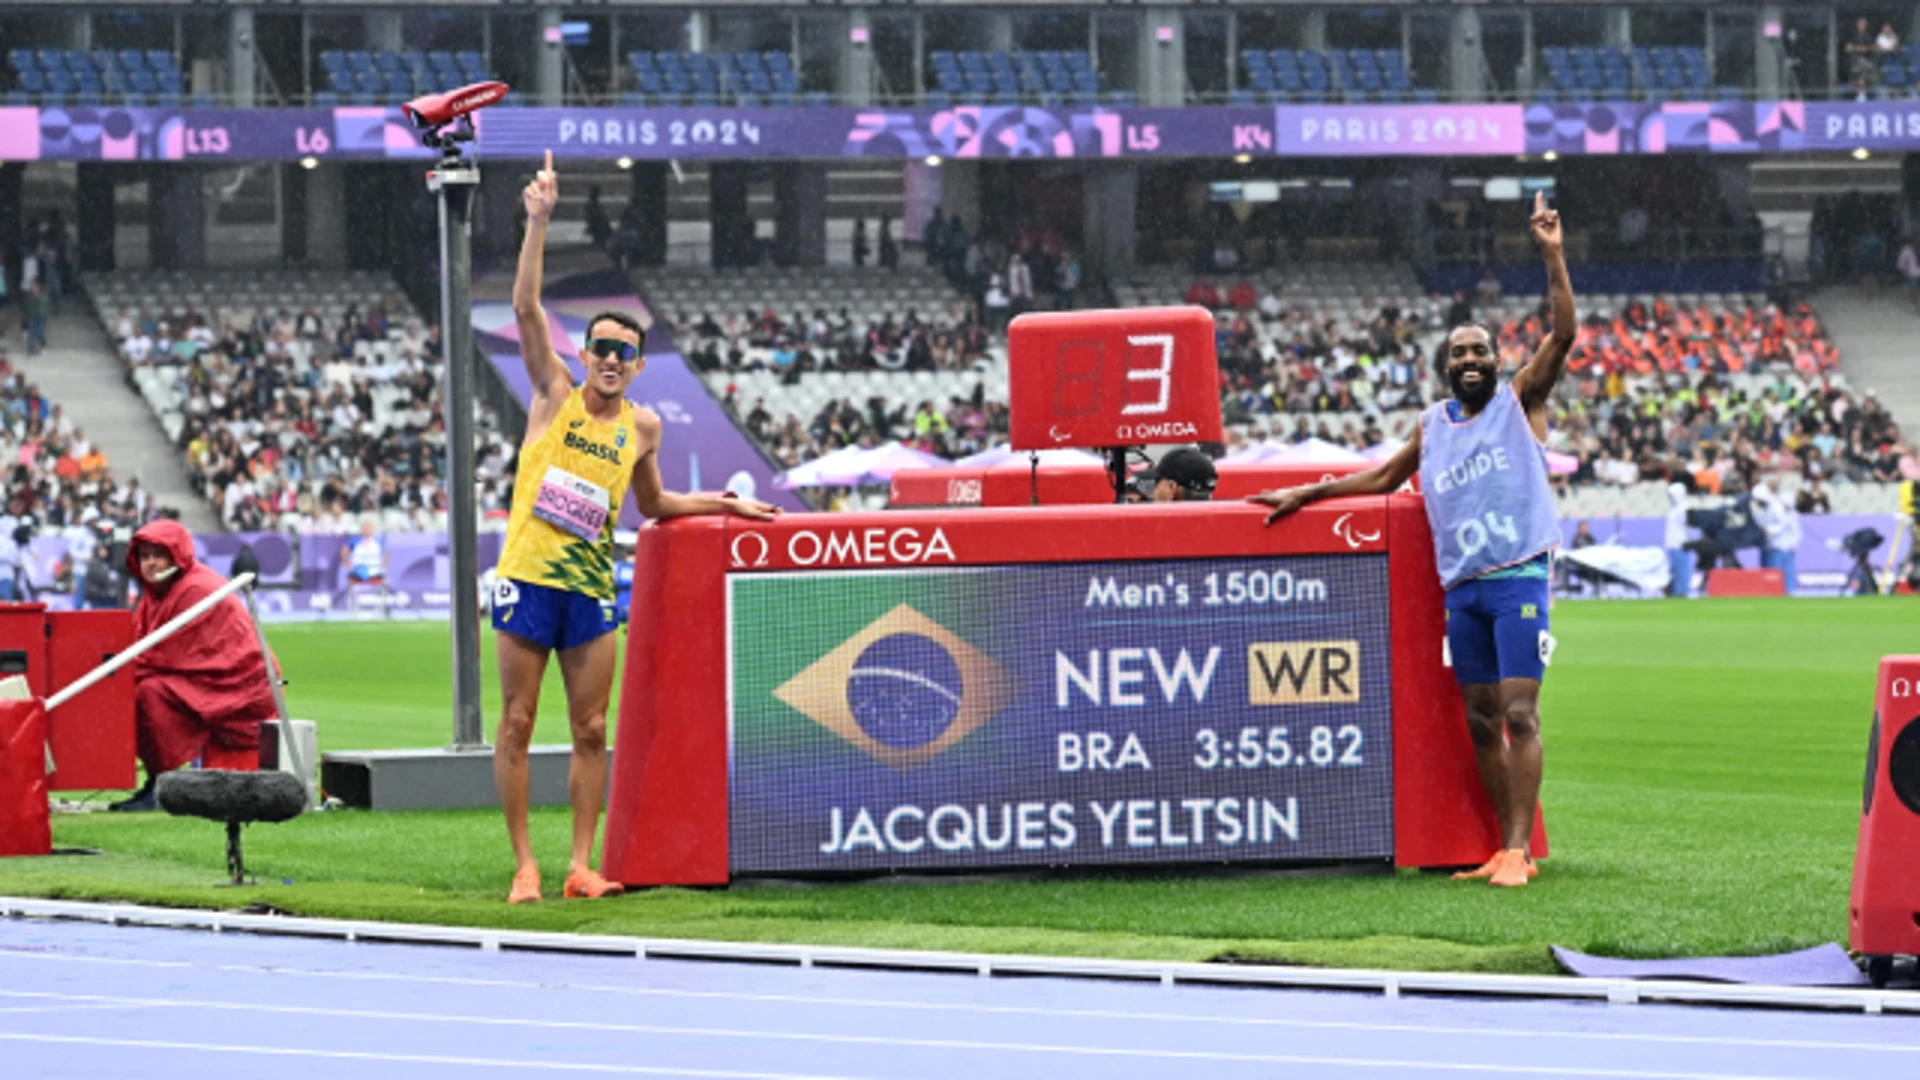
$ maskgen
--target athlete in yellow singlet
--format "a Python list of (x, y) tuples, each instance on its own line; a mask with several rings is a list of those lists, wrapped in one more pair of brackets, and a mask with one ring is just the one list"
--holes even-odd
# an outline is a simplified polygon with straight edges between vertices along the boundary
[(627, 490), (641, 514), (651, 520), (724, 511), (765, 520), (778, 511), (753, 500), (665, 492), (658, 469), (661, 422), (655, 414), (624, 399), (628, 386), (644, 367), (642, 322), (627, 311), (602, 312), (590, 321), (581, 355), (588, 381), (577, 387), (566, 365), (552, 350), (546, 313), (540, 303), (545, 237), (558, 192), (550, 150), (544, 168), (522, 193), (528, 221), (512, 298), (522, 351), (532, 388), (504, 549), (496, 574), (492, 607), (503, 699), (493, 763), (496, 781), (517, 866), (508, 902), (539, 901), (542, 879), (528, 837), (528, 750), (549, 655), (557, 651), (567, 695), (573, 748), (568, 779), (573, 818), (571, 857), (563, 895), (594, 898), (622, 891), (591, 869), (591, 855), (606, 786), (606, 715), (617, 656), (614, 611), (613, 534)]

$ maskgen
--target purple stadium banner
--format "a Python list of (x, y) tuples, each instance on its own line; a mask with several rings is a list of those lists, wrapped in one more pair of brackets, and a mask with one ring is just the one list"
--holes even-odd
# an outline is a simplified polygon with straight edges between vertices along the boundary
[(1526, 151), (1519, 106), (1465, 104), (1461, 105), (1371, 105), (1285, 106), (1274, 109), (1275, 151), (1280, 156), (1303, 157), (1361, 155), (1449, 156), (1510, 155)]
[[(262, 567), (256, 596), (263, 618), (278, 620), (380, 616), (390, 607), (396, 616), (443, 618), (449, 613), (451, 556), (446, 535), (433, 533), (385, 533), (389, 567), (388, 592), (348, 592), (346, 573), (348, 551), (358, 536), (234, 533), (195, 537), (196, 558), (225, 575), (242, 545), (252, 547)], [(1891, 543), (1899, 531), (1891, 515), (1803, 515), (1803, 541), (1795, 557), (1798, 592), (1810, 595), (1833, 595), (1838, 591), (1852, 563), (1828, 543), (1863, 527), (1877, 528)], [(75, 607), (75, 596), (48, 591), (58, 563), (68, 552), (70, 541), (63, 537), (40, 537), (33, 542), (24, 569), (39, 599), (58, 611)], [(1652, 547), (1661, 546), (1665, 522), (1658, 518), (1594, 518), (1585, 520), (1600, 541)], [(497, 563), (504, 535), (485, 531), (478, 536), (479, 565), (484, 573)], [(1878, 576), (1887, 565), (1888, 549), (1883, 544), (1870, 560)], [(1744, 566), (1758, 565), (1757, 552), (1745, 549), (1739, 554)], [(1905, 558), (1909, 543), (1904, 539), (1895, 553), (1896, 565)], [(1562, 521), (1563, 534), (1572, 537), (1577, 521)]]
[[(531, 159), (550, 148), (561, 158), (641, 159), (1048, 158), (1133, 159), (1236, 156), (1498, 156), (1552, 151), (1564, 155), (1920, 150), (1920, 102), (1711, 102), (1542, 104), (1197, 106), (1185, 108), (1121, 107), (955, 106), (947, 109), (821, 108), (495, 108), (480, 114), (479, 149), (484, 156)], [(0, 107), (0, 160), (185, 161), (410, 158), (429, 157), (396, 107), (366, 106), (325, 109), (182, 109), (134, 107)]]
[[(258, 532), (196, 535), (196, 559), (224, 575), (230, 574), (233, 558), (244, 545), (252, 548), (261, 566), (256, 601), (264, 618), (323, 617), (334, 614), (379, 614), (389, 605), (395, 612), (445, 617), (450, 607), (451, 559), (448, 537), (442, 533), (389, 533), (382, 536), (389, 562), (386, 592), (348, 593), (346, 573), (349, 549), (359, 536), (310, 535)], [(57, 563), (69, 550), (70, 541), (62, 536), (36, 538), (25, 571), (36, 587), (36, 598), (59, 610), (74, 607), (73, 596), (42, 591), (53, 581)], [(497, 564), (503, 533), (485, 531), (478, 536), (479, 564), (483, 571)]]

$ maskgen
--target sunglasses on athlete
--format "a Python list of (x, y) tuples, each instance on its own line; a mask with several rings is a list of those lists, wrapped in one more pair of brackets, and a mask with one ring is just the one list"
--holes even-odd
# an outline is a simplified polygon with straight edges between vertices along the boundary
[(617, 339), (595, 338), (586, 343), (586, 350), (602, 357), (615, 356), (623, 363), (630, 363), (639, 356), (639, 347), (633, 343)]

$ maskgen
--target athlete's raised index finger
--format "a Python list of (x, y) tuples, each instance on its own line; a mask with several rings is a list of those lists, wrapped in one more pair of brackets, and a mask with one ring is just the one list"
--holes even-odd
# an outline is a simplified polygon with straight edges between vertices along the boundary
[[(1538, 214), (1546, 212), (1546, 203), (1544, 190), (1536, 190), (1536, 198), (1535, 213)], [(549, 168), (551, 168), (551, 159), (549, 154)]]
[(550, 175), (553, 170), (553, 155), (551, 149), (545, 150), (545, 162), (544, 171)]

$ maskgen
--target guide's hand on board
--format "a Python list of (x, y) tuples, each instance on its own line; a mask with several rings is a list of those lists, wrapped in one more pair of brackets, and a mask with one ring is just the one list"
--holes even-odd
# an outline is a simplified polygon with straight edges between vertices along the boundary
[(1291, 488), (1265, 492), (1246, 497), (1247, 502), (1266, 506), (1272, 508), (1264, 521), (1264, 525), (1270, 526), (1276, 521), (1299, 510), (1306, 504), (1306, 490), (1302, 488)]
[(722, 495), (722, 504), (725, 512), (745, 518), (761, 521), (773, 521), (781, 511), (778, 507), (757, 500), (740, 498), (730, 493)]

